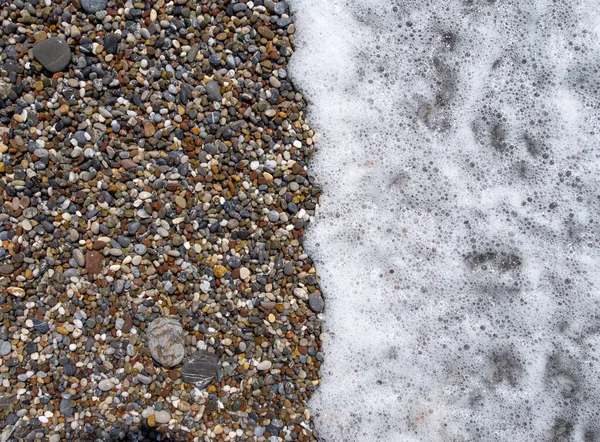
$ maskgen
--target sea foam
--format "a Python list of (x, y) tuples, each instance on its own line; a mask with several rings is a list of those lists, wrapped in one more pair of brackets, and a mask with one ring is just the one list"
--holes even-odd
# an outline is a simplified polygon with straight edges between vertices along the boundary
[(599, 257), (600, 159), (600, 12), (596, 1), (504, 0), (391, 1), (293, 0), (298, 42), (291, 69), (293, 80), (309, 97), (309, 119), (321, 136), (310, 171), (324, 188), (319, 214), (307, 236), (308, 249), (317, 263), (326, 299), (326, 356), (320, 389), (311, 402), (318, 434), (326, 441), (600, 441), (600, 261)]

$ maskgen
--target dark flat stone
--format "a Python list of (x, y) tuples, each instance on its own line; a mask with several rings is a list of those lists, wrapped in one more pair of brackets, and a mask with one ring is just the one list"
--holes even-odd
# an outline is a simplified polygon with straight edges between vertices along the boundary
[(49, 38), (49, 39), (36, 43), (33, 49), (33, 56), (44, 68), (51, 72), (58, 72), (63, 70), (71, 63), (71, 51), (66, 41), (59, 38)]
[(116, 54), (118, 49), (119, 44), (121, 39), (118, 35), (112, 34), (110, 34), (105, 38), (104, 43), (104, 47), (107, 54)]
[(217, 373), (219, 366), (219, 356), (200, 350), (190, 356), (184, 363), (181, 370), (181, 373), (183, 381), (194, 385), (198, 388), (204, 388), (208, 386)]

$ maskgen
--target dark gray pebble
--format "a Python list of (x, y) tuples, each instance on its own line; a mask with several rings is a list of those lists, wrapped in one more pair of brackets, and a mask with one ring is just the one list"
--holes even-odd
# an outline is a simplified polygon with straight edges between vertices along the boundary
[(309, 296), (308, 300), (309, 304), (309, 306), (315, 313), (319, 313), (323, 311), (324, 307), (324, 301), (322, 297), (317, 293), (312, 292)]
[(199, 350), (190, 356), (184, 363), (181, 369), (181, 373), (183, 381), (194, 385), (198, 388), (204, 388), (208, 386), (217, 373), (219, 366), (219, 357), (202, 350)]
[(71, 51), (66, 41), (59, 38), (49, 38), (49, 39), (36, 43), (33, 49), (33, 56), (46, 69), (51, 72), (58, 72), (63, 70), (68, 66), (71, 61)]

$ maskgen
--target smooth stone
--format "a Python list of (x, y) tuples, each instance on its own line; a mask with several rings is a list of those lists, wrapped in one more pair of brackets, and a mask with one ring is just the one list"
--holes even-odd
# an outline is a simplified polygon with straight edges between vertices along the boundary
[(264, 360), (259, 363), (256, 368), (260, 371), (264, 371), (269, 370), (272, 366), (272, 362), (268, 360)]
[(81, 0), (81, 5), (86, 12), (91, 13), (95, 13), (106, 9), (107, 4), (107, 0)]
[(87, 271), (89, 275), (96, 275), (101, 273), (103, 269), (103, 265), (102, 263), (103, 259), (103, 255), (101, 253), (94, 251), (87, 251), (85, 257), (85, 266)]
[(182, 325), (177, 320), (163, 317), (156, 319), (150, 323), (146, 331), (146, 337), (151, 356), (161, 365), (168, 368), (178, 365), (183, 359), (185, 355), (184, 340), (184, 333)]
[(6, 60), (3, 66), (3, 68), (8, 74), (15, 73), (20, 73), (23, 71), (23, 67), (17, 62), (13, 60), (9, 59), (7, 60)]
[(8, 355), (12, 351), (10, 342), (8, 341), (0, 341), (0, 356), (4, 356)]
[(73, 411), (71, 403), (71, 399), (62, 399), (60, 403), (59, 408), (61, 414), (66, 417), (72, 417)]
[(218, 82), (213, 80), (214, 81), (209, 81), (206, 86), (206, 88), (207, 98), (211, 101), (221, 101), (222, 97), (220, 90), (220, 86)]
[(73, 252), (73, 257), (78, 265), (82, 268), (85, 264), (85, 256), (82, 250), (80, 249), (75, 249)]
[(250, 270), (245, 267), (241, 267), (240, 270), (240, 279), (244, 280), (248, 278), (250, 275)]
[(104, 48), (108, 55), (109, 54), (116, 54), (117, 52), (120, 41), (121, 40), (119, 36), (114, 34), (110, 34), (105, 38), (104, 43)]
[(35, 59), (45, 68), (52, 73), (62, 71), (68, 66), (71, 61), (71, 50), (65, 40), (59, 38), (53, 37), (35, 44), (32, 51)]
[(38, 333), (43, 334), (48, 333), (49, 329), (49, 327), (47, 323), (41, 319), (37, 318), (33, 318), (33, 324), (35, 329)]
[(171, 419), (171, 415), (168, 411), (164, 410), (162, 410), (154, 413), (156, 423), (163, 424), (169, 423)]
[(325, 304), (323, 298), (317, 293), (311, 293), (308, 298), (309, 306), (315, 313), (320, 313), (324, 308)]
[(201, 389), (207, 387), (218, 372), (219, 366), (219, 358), (217, 355), (209, 353), (203, 350), (199, 350), (190, 356), (183, 365), (181, 369), (181, 374), (183, 381), (192, 384)]
[(98, 384), (98, 388), (101, 390), (106, 392), (107, 391), (111, 390), (114, 386), (113, 382), (109, 379), (102, 379)]

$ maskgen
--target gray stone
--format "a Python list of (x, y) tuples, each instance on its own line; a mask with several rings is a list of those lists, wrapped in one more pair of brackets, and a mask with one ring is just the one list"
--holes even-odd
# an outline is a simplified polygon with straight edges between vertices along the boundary
[(44, 321), (38, 318), (34, 318), (33, 320), (33, 324), (35, 329), (38, 333), (43, 334), (48, 333), (49, 329), (49, 328), (48, 324)]
[(82, 250), (80, 249), (75, 249), (73, 252), (73, 257), (78, 265), (82, 268), (85, 264), (85, 256)]
[(155, 413), (155, 417), (156, 423), (160, 424), (164, 424), (168, 423), (171, 419), (171, 415), (168, 411), (164, 410), (160, 410), (162, 411), (158, 411)]
[(73, 417), (72, 400), (70, 399), (62, 399), (60, 403), (59, 408), (61, 414), (66, 417)]
[(211, 101), (221, 101), (222, 97), (220, 90), (220, 86), (218, 82), (213, 80), (214, 81), (209, 81), (206, 86), (207, 98)]
[(314, 312), (319, 313), (324, 309), (324, 301), (322, 297), (317, 293), (314, 293), (314, 292), (310, 294), (308, 298), (309, 306)]
[(108, 55), (109, 54), (116, 54), (121, 39), (119, 35), (114, 34), (110, 34), (105, 37), (104, 44), (104, 48)]
[(107, 391), (111, 390), (114, 386), (113, 382), (109, 379), (102, 379), (98, 384), (98, 388), (101, 390), (106, 392)]
[(152, 381), (152, 378), (148, 376), (140, 374), (138, 374), (137, 377), (138, 381), (143, 384), (145, 385), (149, 385)]
[(23, 67), (17, 62), (13, 60), (9, 59), (7, 60), (6, 60), (3, 66), (3, 69), (8, 73), (22, 73), (23, 71)]
[(107, 5), (107, 0), (81, 0), (81, 4), (84, 10), (89, 13), (95, 13), (99, 11), (101, 11), (105, 9)]
[(0, 341), (0, 356), (5, 356), (9, 354), (12, 350), (11, 349), (11, 345), (9, 341)]
[(260, 371), (265, 371), (269, 370), (272, 366), (272, 365), (271, 361), (267, 360), (264, 360), (259, 363), (256, 368)]
[(280, 1), (274, 5), (274, 12), (279, 15), (282, 15), (286, 13), (287, 12), (288, 6), (286, 2), (284, 1)]
[(183, 365), (181, 371), (183, 381), (194, 385), (198, 388), (204, 388), (208, 386), (217, 373), (219, 366), (219, 357), (215, 355), (202, 350), (199, 350), (189, 357)]
[(161, 365), (168, 368), (178, 365), (183, 359), (185, 355), (184, 340), (184, 334), (182, 326), (177, 320), (163, 317), (164, 318), (158, 318), (150, 323), (146, 331), (146, 337), (151, 356)]
[(67, 43), (64, 39), (53, 37), (35, 44), (32, 51), (35, 59), (46, 69), (51, 72), (58, 72), (63, 70), (68, 66), (71, 61), (71, 51)]

